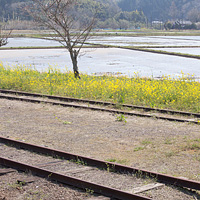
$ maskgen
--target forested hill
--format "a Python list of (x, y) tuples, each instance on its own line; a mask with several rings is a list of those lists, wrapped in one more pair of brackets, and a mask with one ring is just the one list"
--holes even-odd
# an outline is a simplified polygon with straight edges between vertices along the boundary
[[(147, 20), (146, 19), (147, 17), (149, 22), (157, 20), (162, 21), (182, 19), (185, 20), (190, 20), (194, 22), (200, 21), (200, 0), (79, 0), (82, 2), (82, 6), (85, 10), (84, 17), (88, 17), (92, 10), (98, 10), (97, 15), (99, 19), (98, 24), (99, 27), (108, 28), (106, 27), (119, 28), (124, 28), (137, 26), (137, 23), (141, 24), (145, 24)], [(0, 0), (0, 21), (5, 20), (5, 21), (14, 19), (25, 20), (31, 19), (23, 9), (30, 0)]]
[(200, 13), (200, 0), (119, 0), (118, 2), (118, 6), (124, 11), (129, 11), (137, 9), (138, 10), (142, 10), (149, 20), (163, 20), (165, 21), (169, 19), (187, 19), (189, 14), (190, 15), (195, 12), (199, 11)]
[(10, 19), (14, 18), (18, 16), (23, 19), (27, 17), (23, 16), (24, 14), (23, 10), (20, 8), (23, 8), (26, 4), (26, 3), (30, 1), (31, 0), (0, 0), (0, 18), (1, 20), (5, 18), (6, 19)]
[[(118, 5), (118, 0), (79, 0), (79, 5), (78, 3), (76, 7), (76, 11), (80, 13), (81, 17), (78, 21), (87, 21), (87, 19), (93, 17), (91, 16), (96, 16), (97, 20), (96, 28), (102, 28), (127, 29), (127, 28), (139, 26), (146, 23), (146, 18), (142, 11), (138, 11), (134, 10), (129, 12), (127, 11), (122, 11)], [(31, 18), (25, 10), (24, 8), (33, 1), (29, 0), (0, 0), (0, 21), (8, 22), (15, 21), (19, 22), (20, 21), (29, 21)], [(22, 23), (18, 25), (21, 26)], [(16, 23), (15, 24), (16, 27)]]

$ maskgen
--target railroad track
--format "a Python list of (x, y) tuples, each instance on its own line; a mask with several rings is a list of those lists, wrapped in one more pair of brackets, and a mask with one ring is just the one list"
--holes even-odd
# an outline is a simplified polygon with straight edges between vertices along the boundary
[(164, 109), (159, 109), (148, 107), (138, 106), (125, 104), (121, 104), (119, 105), (114, 103), (108, 102), (90, 100), (65, 97), (49, 95), (45, 95), (33, 93), (23, 92), (11, 90), (0, 89), (0, 98), (3, 98), (11, 100), (25, 101), (35, 103), (46, 103), (54, 105), (58, 105), (66, 107), (72, 107), (82, 109), (94, 110), (98, 111), (111, 112), (111, 113), (127, 115), (131, 116), (148, 117), (152, 117), (156, 119), (160, 119), (164, 120), (182, 122), (198, 124), (200, 124), (200, 113), (195, 113), (179, 111)]
[[(148, 190), (152, 190), (162, 188), (161, 193), (163, 192), (163, 187), (168, 187), (167, 184), (193, 190), (200, 190), (200, 182), (170, 176), (130, 167), (110, 162), (107, 162), (65, 152), (26, 143), (2, 137), (0, 137), (0, 152), (4, 155), (0, 157), (0, 165), (31, 173), (35, 175), (47, 178), (49, 180), (53, 180), (82, 189), (92, 191), (110, 198), (125, 200), (147, 200), (151, 199), (144, 192)], [(149, 184), (146, 183), (148, 179)], [(12, 157), (12, 160), (9, 158)]]

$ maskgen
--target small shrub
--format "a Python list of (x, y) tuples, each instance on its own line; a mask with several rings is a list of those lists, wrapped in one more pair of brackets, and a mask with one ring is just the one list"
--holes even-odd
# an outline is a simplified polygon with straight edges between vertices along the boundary
[(122, 114), (117, 116), (116, 117), (116, 121), (127, 123), (126, 117)]
[(145, 147), (137, 147), (135, 148), (134, 148), (133, 152), (134, 150), (134, 152), (142, 150), (144, 150)]

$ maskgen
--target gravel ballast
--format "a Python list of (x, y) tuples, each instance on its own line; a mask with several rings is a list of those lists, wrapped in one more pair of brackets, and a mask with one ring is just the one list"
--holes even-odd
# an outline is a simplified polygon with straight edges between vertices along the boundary
[[(0, 99), (0, 135), (4, 137), (8, 137), (13, 139), (35, 144), (86, 156), (99, 159), (117, 162), (122, 164), (157, 172), (182, 177), (186, 177), (200, 182), (200, 126), (195, 124), (173, 122), (158, 120), (151, 118), (143, 118), (132, 116), (126, 118), (127, 123), (117, 121), (117, 116), (110, 113), (84, 110), (41, 104), (36, 104)], [(57, 188), (51, 190), (54, 195), (61, 195), (56, 199), (85, 199), (90, 198), (86, 194), (75, 191), (59, 185), (40, 179), (43, 185), (50, 184), (48, 188)], [(1, 181), (0, 194), (0, 198), (13, 199), (21, 199), (18, 197), (10, 198), (5, 196), (9, 187)], [(180, 195), (173, 198), (173, 190), (169, 193), (173, 199), (186, 199), (180, 191)], [(70, 198), (64, 197), (60, 192), (64, 189), (64, 193), (72, 195)], [(52, 198), (38, 196), (34, 199), (50, 199)], [(10, 176), (12, 182), (13, 175), (9, 174), (0, 177), (0, 181), (5, 176)], [(156, 198), (156, 192), (153, 193), (149, 192), (149, 196)], [(28, 199), (26, 195), (21, 195), (22, 199)], [(190, 192), (191, 199), (196, 199)], [(22, 174), (15, 172), (17, 176)], [(167, 198), (165, 196), (159, 199)]]

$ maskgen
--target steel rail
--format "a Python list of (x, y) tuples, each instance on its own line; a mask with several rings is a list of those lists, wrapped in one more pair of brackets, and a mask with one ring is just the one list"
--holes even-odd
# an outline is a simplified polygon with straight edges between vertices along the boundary
[(0, 98), (4, 98), (5, 99), (22, 101), (34, 103), (44, 103), (66, 107), (70, 107), (82, 109), (98, 111), (115, 113), (116, 114), (120, 114), (132, 116), (145, 117), (158, 119), (172, 121), (187, 123), (189, 123), (200, 124), (200, 122), (192, 119), (184, 119), (168, 117), (157, 116), (149, 114), (145, 114), (134, 112), (123, 111), (115, 109), (102, 108), (98, 107), (91, 107), (69, 103), (54, 102), (52, 101), (35, 99), (18, 97), (14, 96), (12, 96), (0, 95)]
[[(101, 101), (94, 100), (82, 99), (67, 97), (58, 96), (50, 95), (45, 95), (37, 93), (32, 93), (19, 91), (11, 90), (0, 89), (0, 93), (15, 94), (29, 96), (39, 97), (43, 98), (44, 97), (51, 99), (63, 101), (68, 102), (73, 102), (71, 101), (86, 103), (103, 105), (108, 106), (116, 106), (117, 104), (109, 102)], [(122, 107), (125, 107), (135, 109), (139, 109), (147, 111), (154, 111), (158, 112), (163, 113), (177, 114), (189, 116), (200, 117), (200, 113), (194, 113), (190, 112), (178, 111), (166, 109), (153, 108), (149, 107), (139, 106), (127, 104), (121, 104)]]
[(64, 159), (76, 161), (81, 161), (87, 165), (90, 166), (94, 166), (102, 169), (106, 169), (109, 168), (116, 172), (123, 173), (137, 174), (142, 177), (147, 177), (156, 179), (157, 181), (181, 187), (184, 187), (197, 190), (200, 190), (200, 182), (195, 181), (191, 180), (187, 180), (183, 178), (179, 178), (163, 174), (153, 172), (146, 170), (139, 169), (126, 166), (110, 162), (107, 162), (100, 160), (90, 158), (79, 155), (73, 154), (66, 152), (48, 148), (42, 147), (37, 145), (33, 145), (31, 144), (18, 141), (2, 137), (0, 137), (0, 142), (9, 145), (24, 149), (35, 152), (62, 158)]
[(93, 183), (79, 179), (73, 177), (60, 174), (52, 171), (46, 170), (33, 166), (18, 162), (8, 159), (0, 157), (0, 164), (4, 166), (10, 167), (15, 169), (25, 171), (25, 172), (30, 171), (34, 174), (39, 176), (48, 178), (48, 180), (53, 180), (69, 185), (74, 186), (81, 189), (90, 189), (97, 193), (110, 197), (115, 198), (122, 200), (152, 200), (149, 198), (145, 197), (134, 194), (128, 193), (123, 191)]

